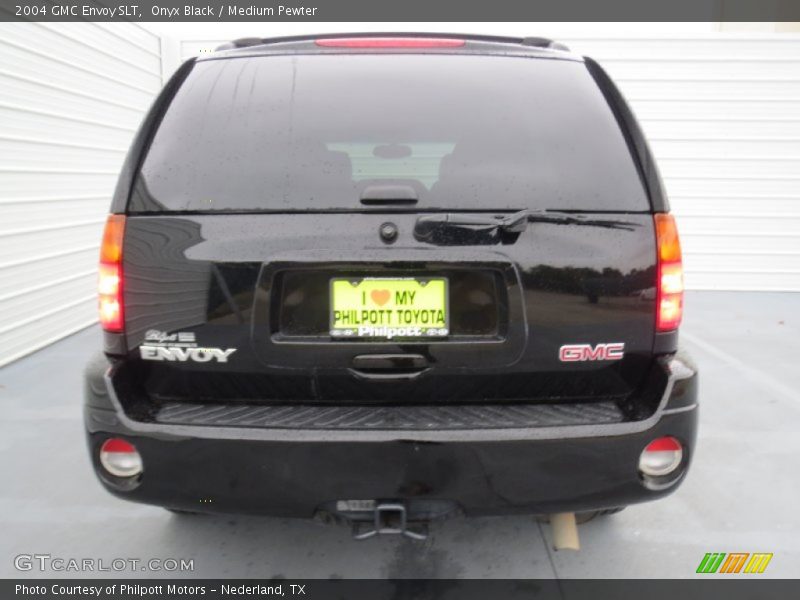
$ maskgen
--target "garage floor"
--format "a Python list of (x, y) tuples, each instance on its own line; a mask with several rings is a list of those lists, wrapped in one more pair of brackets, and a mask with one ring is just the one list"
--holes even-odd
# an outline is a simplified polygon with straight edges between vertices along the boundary
[[(550, 529), (528, 517), (460, 519), (434, 525), (430, 539), (421, 543), (390, 536), (356, 543), (345, 528), (300, 521), (230, 516), (177, 517), (160, 509), (123, 502), (105, 493), (92, 475), (84, 445), (81, 418), (81, 370), (87, 359), (100, 345), (100, 333), (94, 326), (0, 370), (0, 400), (4, 409), (0, 427), (0, 577), (19, 576), (12, 561), (17, 554), (45, 554), (66, 558), (103, 558), (108, 565), (113, 558), (194, 558), (194, 577), (275, 577), (300, 578), (377, 577), (563, 578), (624, 577), (690, 578), (706, 552), (771, 552), (775, 555), (764, 576), (800, 578), (800, 362), (800, 294), (694, 292), (687, 296), (688, 310), (681, 338), (701, 368), (701, 429), (697, 456), (687, 481), (675, 494), (660, 502), (632, 507), (620, 514), (581, 525), (582, 552), (552, 552)], [(52, 576), (80, 576), (76, 573), (48, 573)]]

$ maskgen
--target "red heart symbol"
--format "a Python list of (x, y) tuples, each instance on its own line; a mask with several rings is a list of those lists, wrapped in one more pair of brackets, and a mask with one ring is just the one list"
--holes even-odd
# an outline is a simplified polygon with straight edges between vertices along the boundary
[(389, 301), (390, 297), (390, 291), (386, 289), (376, 290), (371, 291), (371, 297), (374, 302), (380, 306), (384, 305)]

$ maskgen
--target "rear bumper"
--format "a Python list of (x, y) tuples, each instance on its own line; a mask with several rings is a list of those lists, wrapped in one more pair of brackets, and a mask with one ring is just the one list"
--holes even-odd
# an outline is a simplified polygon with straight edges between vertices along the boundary
[[(670, 377), (657, 411), (645, 420), (611, 424), (543, 427), (440, 430), (348, 430), (204, 426), (151, 423), (133, 420), (123, 412), (104, 373), (109, 369), (102, 358), (88, 368), (85, 416), (91, 458), (100, 481), (110, 492), (125, 499), (187, 510), (267, 514), (281, 516), (311, 517), (318, 509), (344, 499), (421, 501), (438, 500), (452, 502), (469, 515), (526, 513), (539, 514), (615, 507), (656, 499), (672, 492), (682, 481), (694, 453), (697, 420), (697, 372), (688, 360), (677, 358), (666, 364)], [(643, 480), (636, 469), (641, 451), (654, 438), (666, 435), (677, 437), (686, 449), (683, 466), (676, 478), (655, 484)], [(104, 473), (98, 461), (99, 446), (111, 435), (127, 438), (142, 454), (144, 471), (136, 485), (118, 481)]]

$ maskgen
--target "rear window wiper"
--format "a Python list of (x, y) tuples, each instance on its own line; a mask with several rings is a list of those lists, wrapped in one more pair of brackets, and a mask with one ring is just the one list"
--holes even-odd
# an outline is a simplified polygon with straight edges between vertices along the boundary
[(549, 210), (539, 210), (533, 211), (525, 209), (508, 215), (495, 215), (452, 213), (443, 213), (423, 215), (417, 219), (414, 232), (416, 237), (423, 239), (428, 237), (438, 230), (447, 229), (460, 229), (488, 233), (494, 230), (511, 234), (519, 234), (526, 230), (528, 223), (547, 223), (569, 225), (579, 225), (632, 230), (638, 225), (628, 221), (595, 218), (585, 215)]
[(416, 236), (423, 239), (431, 235), (434, 231), (446, 228), (469, 230), (475, 232), (489, 232), (493, 230), (497, 230), (508, 233), (522, 233), (527, 227), (529, 211), (523, 210), (509, 215), (490, 215), (455, 213), (442, 213), (423, 215), (417, 219), (414, 232)]
[(569, 225), (576, 225), (600, 227), (614, 229), (634, 230), (639, 225), (635, 222), (593, 217), (587, 215), (571, 213), (544, 209), (546, 210), (529, 211), (528, 216), (528, 222), (534, 222)]

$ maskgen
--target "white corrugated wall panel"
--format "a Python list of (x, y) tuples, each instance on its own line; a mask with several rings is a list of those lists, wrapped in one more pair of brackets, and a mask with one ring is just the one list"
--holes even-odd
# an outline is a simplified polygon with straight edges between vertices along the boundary
[(594, 57), (606, 68), (628, 98), (651, 143), (663, 175), (674, 213), (679, 219), (685, 259), (687, 287), (694, 289), (800, 291), (800, 36), (793, 34), (719, 34), (709, 35), (615, 39), (581, 38), (566, 41), (574, 50)]
[(0, 232), (0, 366), (96, 320), (96, 269), (100, 236), (118, 172), (138, 123), (162, 84), (160, 39), (136, 24), (62, 23), (1, 23), (0, 28)]
[[(685, 257), (687, 287), (694, 289), (762, 290), (800, 290), (800, 35), (721, 33), (668, 36), (582, 37), (563, 40), (576, 52), (594, 57), (606, 68), (630, 102), (649, 139), (661, 169), (674, 213), (679, 217)], [(208, 51), (226, 40), (184, 40), (178, 49), (182, 60)]]

